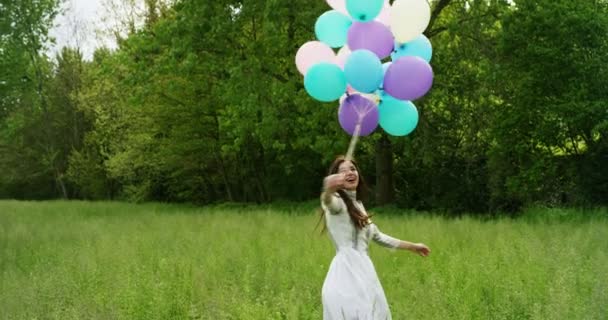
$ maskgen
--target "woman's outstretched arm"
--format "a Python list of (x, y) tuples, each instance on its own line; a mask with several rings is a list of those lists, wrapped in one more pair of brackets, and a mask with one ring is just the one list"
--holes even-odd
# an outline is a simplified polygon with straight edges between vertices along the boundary
[(406, 241), (401, 240), (399, 245), (398, 248), (400, 249), (407, 250), (425, 257), (429, 255), (431, 251), (425, 244), (421, 243), (414, 243)]
[(404, 250), (408, 250), (412, 252), (417, 253), (422, 256), (428, 256), (431, 251), (427, 246), (421, 243), (414, 243), (402, 240), (397, 239), (382, 233), (376, 225), (373, 223), (370, 227), (372, 228), (372, 239), (377, 243), (382, 246), (390, 248), (396, 248)]

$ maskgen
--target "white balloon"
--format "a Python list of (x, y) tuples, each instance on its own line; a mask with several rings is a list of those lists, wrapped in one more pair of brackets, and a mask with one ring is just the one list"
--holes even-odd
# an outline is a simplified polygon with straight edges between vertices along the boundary
[(431, 14), (430, 7), (427, 0), (396, 0), (392, 5), (390, 15), (391, 30), (397, 42), (404, 43), (413, 40), (423, 33), (429, 23)]
[(378, 93), (379, 92), (369, 93), (365, 93), (359, 92), (349, 87), (347, 90), (347, 93), (343, 94), (339, 99), (340, 106), (349, 95), (353, 95), (355, 94), (360, 95), (365, 98), (371, 101), (377, 106), (380, 102), (380, 97)]
[(326, 0), (326, 1), (332, 9), (336, 10), (346, 15), (347, 16), (349, 16), (349, 14), (346, 7), (346, 1), (344, 0)]
[(385, 0), (385, 2), (381, 11), (377, 17), (376, 16), (375, 21), (377, 21), (385, 25), (390, 28), (390, 18), (391, 6), (389, 0)]
[(373, 102), (377, 105), (378, 105), (380, 101), (380, 97), (375, 93), (362, 93), (360, 94), (369, 100)]
[(298, 70), (302, 75), (306, 75), (309, 68), (318, 63), (322, 62), (326, 62), (335, 64), (336, 58), (334, 51), (326, 44), (319, 41), (310, 41), (307, 42), (299, 48), (296, 54), (296, 59), (295, 59)]
[(336, 59), (336, 64), (342, 69), (344, 69), (344, 66), (346, 62), (351, 53), (351, 51), (346, 44), (342, 48), (340, 48), (337, 54)]
[(341, 96), (340, 99), (340, 106), (348, 96), (352, 94), (356, 94), (360, 95), (368, 100), (372, 102), (376, 105), (380, 104), (380, 96), (374, 93), (364, 93), (356, 91), (352, 93), (346, 94), (346, 93)]
[(380, 98), (378, 94), (374, 93), (363, 93), (356, 91), (351, 92), (353, 93), (346, 94), (346, 93), (341, 96), (339, 100), (339, 102), (340, 106), (343, 102), (348, 96), (349, 95), (353, 94), (357, 94), (362, 96), (371, 101), (375, 103), (374, 104), (378, 105), (380, 101)]

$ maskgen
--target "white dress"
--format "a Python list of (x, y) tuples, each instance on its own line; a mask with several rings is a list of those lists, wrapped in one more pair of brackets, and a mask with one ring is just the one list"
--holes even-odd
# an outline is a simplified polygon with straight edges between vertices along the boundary
[[(387, 301), (374, 267), (368, 255), (368, 246), (371, 239), (384, 247), (395, 248), (400, 244), (399, 240), (381, 233), (377, 226), (372, 223), (361, 229), (357, 229), (351, 220), (344, 202), (337, 193), (332, 198), (331, 204), (326, 205), (322, 202), (328, 233), (336, 249), (336, 254), (331, 263), (322, 290), (323, 320), (383, 320), (392, 319)], [(361, 202), (355, 201), (355, 192), (346, 192), (360, 211), (367, 214)]]

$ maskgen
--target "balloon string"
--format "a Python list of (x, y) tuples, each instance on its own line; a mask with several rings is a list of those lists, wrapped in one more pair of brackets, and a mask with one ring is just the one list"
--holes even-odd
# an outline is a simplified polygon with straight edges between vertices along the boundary
[(368, 114), (374, 109), (374, 105), (368, 104), (365, 109), (366, 110), (360, 111), (359, 109), (355, 109), (355, 110), (359, 117), (358, 122), (359, 123), (361, 123), (363, 118)]
[(358, 116), (358, 120), (349, 145), (345, 158), (348, 161), (352, 160), (354, 152), (355, 147), (358, 140), (363, 119), (366, 115), (374, 109), (374, 105), (367, 105), (365, 110), (361, 111), (357, 108), (355, 108), (355, 112), (356, 112)]
[(351, 161), (353, 157), (355, 147), (360, 133), (361, 125), (363, 117), (359, 115), (359, 118), (352, 136), (345, 158), (346, 161)]

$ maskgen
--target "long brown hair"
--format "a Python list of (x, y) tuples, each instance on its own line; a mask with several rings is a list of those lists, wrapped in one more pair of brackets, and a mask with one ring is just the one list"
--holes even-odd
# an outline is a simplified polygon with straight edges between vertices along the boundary
[[(369, 218), (366, 214), (362, 212), (356, 207), (351, 199), (344, 190), (340, 189), (337, 192), (346, 205), (349, 216), (357, 229), (362, 229), (368, 224)], [(354, 160), (350, 160), (356, 169), (358, 174), (359, 180), (356, 190), (356, 200), (363, 200), (367, 197), (368, 188), (357, 164)], [(339, 166), (346, 160), (344, 156), (340, 155), (334, 160), (329, 169), (328, 175), (336, 174), (339, 170)], [(316, 226), (324, 219), (324, 210), (321, 209), (320, 214), (320, 219)], [(325, 231), (327, 225), (324, 224), (321, 232)]]

